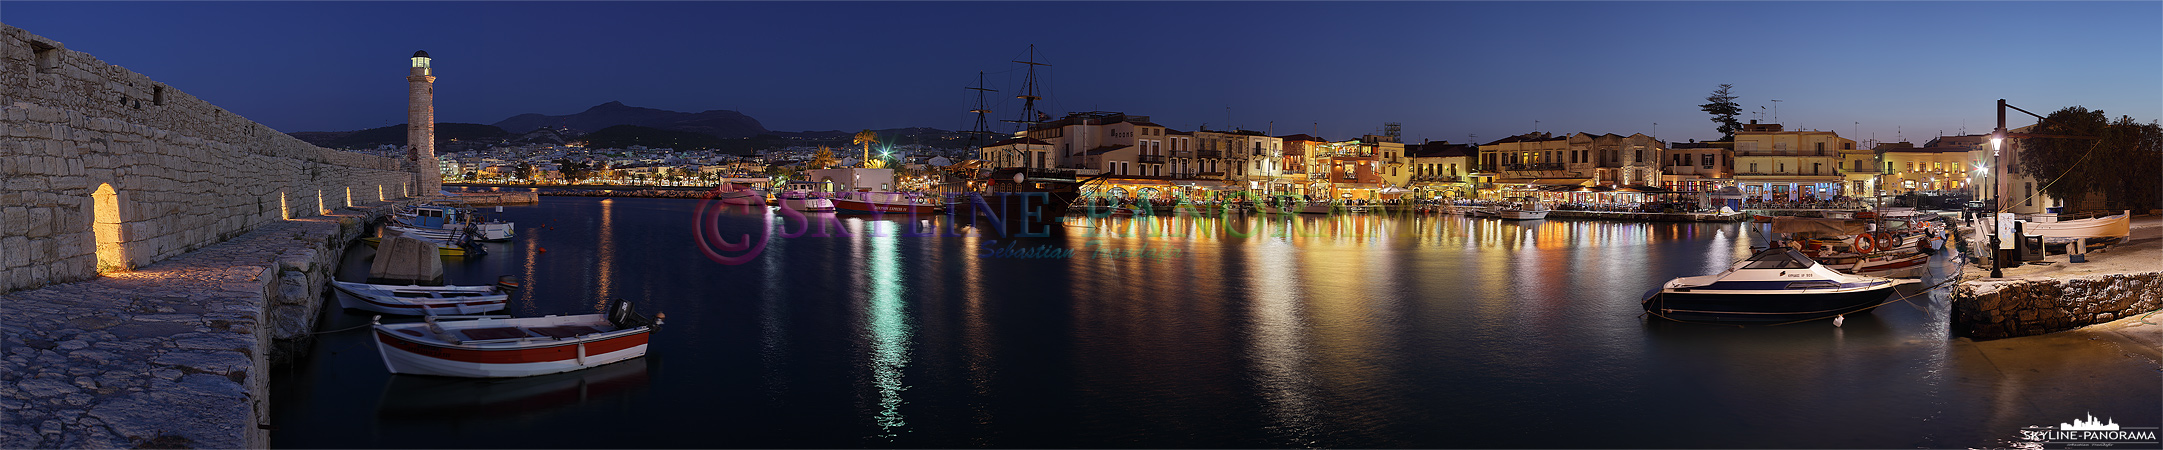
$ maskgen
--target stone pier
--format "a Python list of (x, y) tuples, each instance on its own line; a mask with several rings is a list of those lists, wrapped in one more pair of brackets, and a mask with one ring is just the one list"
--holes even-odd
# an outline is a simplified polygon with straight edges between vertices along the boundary
[[(1951, 324), (1957, 334), (1979, 340), (1985, 340), (2046, 334), (2122, 319), (2163, 309), (2163, 217), (2149, 215), (2133, 217), (2132, 235), (2118, 245), (2087, 255), (2088, 263), (2072, 263), (2067, 255), (2050, 255), (2038, 264), (2002, 269), (2003, 278), (1987, 278), (1989, 270), (1968, 264), (1963, 275), (1972, 279), (1953, 287)], [(1980, 238), (1971, 235), (1971, 248), (1981, 247)]]
[(174, 88), (22, 29), (0, 24), (0, 154), (0, 448), (95, 447), (163, 447), (256, 448), (267, 446), (267, 370), (309, 337), (339, 256), (369, 220), (394, 203), (421, 193), (421, 176), (437, 169), (427, 164), (316, 147)]

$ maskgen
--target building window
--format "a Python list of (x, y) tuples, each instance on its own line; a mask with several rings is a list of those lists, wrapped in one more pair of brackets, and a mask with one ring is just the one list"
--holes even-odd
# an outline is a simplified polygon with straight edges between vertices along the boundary
[(1750, 173), (1758, 173), (1758, 163), (1749, 163)]

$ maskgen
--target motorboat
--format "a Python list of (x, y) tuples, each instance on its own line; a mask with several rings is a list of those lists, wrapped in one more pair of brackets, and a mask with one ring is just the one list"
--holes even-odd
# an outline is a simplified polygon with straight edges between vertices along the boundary
[(496, 220), (483, 220), (472, 209), (445, 205), (416, 205), (411, 211), (393, 215), (392, 221), (404, 227), (450, 231), (462, 231), (472, 236), (474, 240), (487, 241), (507, 241), (515, 236), (515, 225), (511, 222)]
[(836, 209), (833, 202), (829, 199), (812, 195), (808, 190), (790, 190), (775, 195), (774, 206), (801, 212), (834, 212)]
[(1502, 205), (1494, 209), (1494, 213), (1498, 218), (1513, 220), (1537, 220), (1544, 219), (1550, 211), (1542, 204), (1529, 198), (1525, 201)]
[(715, 198), (726, 204), (752, 206), (767, 206), (765, 195), (761, 191), (746, 184), (734, 183), (728, 183), (716, 187), (714, 193)]
[(372, 284), (332, 281), (333, 286), (342, 307), (367, 310), (388, 314), (407, 315), (477, 314), (505, 309), (509, 296), (503, 286), (432, 286)]
[(1645, 311), (1660, 317), (1680, 321), (1777, 323), (1822, 319), (1868, 311), (1885, 302), (1896, 286), (1917, 281), (1843, 274), (1817, 262), (1793, 248), (1774, 246), (1763, 250), (1717, 274), (1676, 278), (1647, 293), (1642, 302)]
[(573, 371), (641, 357), (646, 354), (651, 332), (661, 326), (665, 315), (649, 318), (637, 314), (626, 300), (614, 300), (604, 314), (510, 318), (487, 317), (457, 320), (451, 317), (429, 316), (422, 322), (384, 324), (379, 316), (373, 326), (378, 349), (390, 373), (475, 378), (512, 378)]

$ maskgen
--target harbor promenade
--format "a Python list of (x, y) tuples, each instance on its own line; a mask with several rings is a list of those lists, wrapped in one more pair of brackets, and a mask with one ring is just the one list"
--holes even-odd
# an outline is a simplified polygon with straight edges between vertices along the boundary
[[(1973, 264), (1963, 265), (1965, 282), (1954, 287), (1953, 328), (1959, 333), (1979, 340), (2038, 335), (2152, 313), (2163, 307), (2163, 221), (2163, 217), (2144, 215), (2131, 217), (2130, 234), (2124, 241), (2087, 253), (2085, 262), (2073, 263), (2069, 254), (2047, 255), (2039, 261), (2001, 269), (2001, 278), (1990, 278), (1990, 269)], [(1986, 248), (1987, 236), (1965, 227), (1962, 234), (1969, 240), (1968, 248)]]

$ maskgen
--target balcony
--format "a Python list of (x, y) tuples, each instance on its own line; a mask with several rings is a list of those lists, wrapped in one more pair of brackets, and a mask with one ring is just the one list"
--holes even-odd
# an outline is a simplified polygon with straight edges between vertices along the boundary
[(1437, 182), (1442, 183), (1461, 182), (1463, 177), (1451, 175), (1414, 175), (1411, 181), (1418, 182)]
[(1196, 153), (1197, 158), (1211, 159), (1223, 157), (1223, 153), (1218, 150), (1197, 150)]
[(1557, 171), (1566, 169), (1565, 164), (1561, 163), (1534, 163), (1532, 164), (1513, 164), (1505, 165), (1505, 170), (1512, 171)]
[(1138, 155), (1136, 161), (1136, 162), (1144, 164), (1161, 164), (1166, 162), (1166, 157), (1163, 155)]

